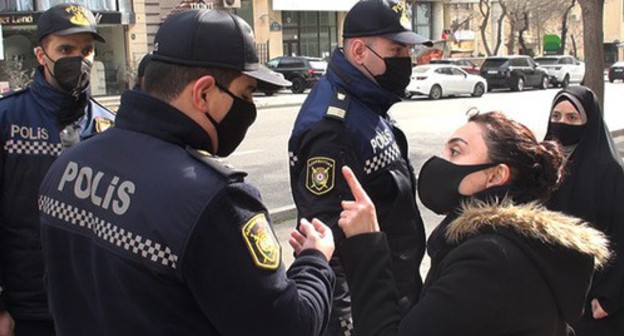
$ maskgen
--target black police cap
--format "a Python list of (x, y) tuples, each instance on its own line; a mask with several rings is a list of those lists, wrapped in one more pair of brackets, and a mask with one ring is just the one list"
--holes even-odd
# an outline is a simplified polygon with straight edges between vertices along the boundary
[(81, 33), (91, 33), (96, 41), (105, 42), (105, 40), (97, 31), (97, 22), (92, 12), (80, 5), (74, 4), (60, 4), (50, 8), (41, 15), (37, 23), (37, 38), (40, 43), (45, 36), (52, 34), (62, 36)]
[(207, 67), (222, 68), (235, 70), (259, 80), (280, 86), (288, 86), (292, 84), (260, 64), (257, 54), (252, 29), (247, 23), (236, 15), (216, 10), (201, 9), (184, 11), (168, 17), (157, 32), (155, 37), (152, 61), (156, 61), (185, 66)]
[(382, 36), (397, 42), (410, 45), (422, 44), (430, 47), (434, 44), (424, 37), (417, 34), (409, 29), (410, 23), (404, 12), (405, 10), (403, 3), (391, 3), (385, 0), (364, 0), (356, 3), (346, 15), (343, 28), (343, 38), (349, 38), (373, 36)]

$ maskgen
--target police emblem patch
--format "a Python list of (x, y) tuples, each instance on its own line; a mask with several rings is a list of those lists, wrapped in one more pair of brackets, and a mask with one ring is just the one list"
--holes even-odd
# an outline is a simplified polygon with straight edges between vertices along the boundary
[(260, 213), (251, 218), (242, 228), (242, 234), (255, 264), (257, 266), (261, 268), (273, 270), (277, 269), (281, 260), (281, 248), (275, 235), (264, 213)]
[(306, 189), (316, 195), (322, 195), (332, 190), (334, 186), (335, 174), (335, 161), (332, 159), (324, 157), (313, 157), (308, 160), (307, 163)]
[(94, 119), (94, 126), (96, 133), (100, 133), (106, 130), (115, 124), (114, 123), (113, 121), (109, 119), (101, 117), (97, 117), (95, 118)]
[(70, 6), (65, 9), (71, 16), (70, 18), (70, 22), (76, 25), (87, 26), (91, 25), (90, 24), (88, 18), (87, 20), (87, 15), (82, 7), (78, 6)]

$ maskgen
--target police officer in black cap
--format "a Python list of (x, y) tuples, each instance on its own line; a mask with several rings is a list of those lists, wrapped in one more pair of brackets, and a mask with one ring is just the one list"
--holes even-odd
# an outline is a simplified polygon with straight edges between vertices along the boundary
[[(340, 172), (340, 167), (347, 165), (352, 168), (377, 206), (380, 228), (387, 234), (391, 249), (394, 277), (400, 290), (401, 306), (405, 312), (415, 301), (422, 282), (418, 272), (425, 248), (425, 231), (415, 198), (415, 175), (409, 160), (408, 146), (405, 135), (388, 116), (388, 111), (393, 104), (399, 102), (410, 80), (412, 64), (409, 53), (412, 46), (420, 44), (431, 45), (431, 42), (408, 29), (410, 22), (401, 3), (379, 0), (358, 1), (346, 15), (343, 32), (344, 48), (335, 50), (330, 61), (327, 73), (313, 88), (300, 111), (289, 141), (291, 190), (297, 207), (299, 217), (316, 217), (333, 226), (336, 241), (341, 242), (342, 232), (336, 225), (341, 209), (341, 201), (352, 196)], [(330, 325), (327, 335), (352, 335), (349, 291), (339, 258), (335, 255), (331, 262), (337, 277), (337, 282)]]
[(37, 36), (39, 44), (35, 49), (36, 57), (40, 66), (36, 69), (34, 81), (29, 87), (5, 96), (0, 102), (0, 335), (12, 335), (15, 320), (14, 335), (54, 335), (54, 326), (49, 312), (43, 278), (44, 269), (41, 247), (39, 214), (37, 208), (37, 197), (39, 185), (50, 166), (64, 149), (105, 129), (113, 123), (114, 115), (92, 99), (89, 94), (89, 76), (94, 57), (94, 41), (105, 41), (96, 31), (96, 21), (92, 13), (81, 5), (63, 4), (51, 8), (40, 16), (37, 23)]
[(246, 174), (224, 164), (217, 156), (227, 156), (235, 150), (256, 118), (256, 109), (251, 97), (259, 80), (283, 86), (287, 83), (259, 64), (251, 29), (242, 19), (229, 13), (207, 10), (190, 10), (169, 17), (156, 34), (154, 53), (146, 72), (143, 90), (124, 92), (115, 127), (91, 141), (74, 146), (54, 164), (41, 187), (40, 206), (51, 309), (60, 335), (126, 335), (319, 335), (328, 321), (334, 277), (328, 262), (334, 248), (331, 230), (318, 221), (305, 222), (291, 243), (299, 254), (287, 272), (281, 262), (281, 248), (272, 229), (266, 207), (262, 204), (258, 190), (243, 181)]

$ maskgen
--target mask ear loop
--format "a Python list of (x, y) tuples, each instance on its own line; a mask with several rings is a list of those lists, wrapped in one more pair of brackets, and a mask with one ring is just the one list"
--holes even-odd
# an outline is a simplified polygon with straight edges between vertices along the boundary
[[(53, 65), (56, 64), (56, 61), (51, 58), (45, 51), (44, 47), (42, 46), (40, 46), (41, 49), (43, 53), (53, 64)], [(44, 67), (52, 77), (56, 79), (56, 77), (54, 73), (52, 73), (52, 72), (47, 65), (47, 62), (45, 66), (44, 64)]]

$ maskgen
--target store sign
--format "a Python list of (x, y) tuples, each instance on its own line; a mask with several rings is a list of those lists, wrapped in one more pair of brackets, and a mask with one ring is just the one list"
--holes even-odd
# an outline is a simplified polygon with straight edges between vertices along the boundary
[(278, 11), (345, 11), (343, 12), (349, 11), (354, 4), (358, 2), (358, 0), (317, 0), (313, 1), (305, 0), (273, 0), (273, 10)]
[(468, 30), (459, 30), (454, 33), (455, 40), (460, 41), (471, 41), (476, 39), (476, 34), (474, 31)]
[[(29, 25), (36, 25), (38, 20), (42, 13), (40, 12), (33, 12), (19, 13), (13, 12), (11, 13), (0, 14), (0, 25), (12, 26)], [(98, 13), (97, 11), (95, 14), (98, 19), (98, 24), (121, 24), (121, 12), (104, 12)]]
[(0, 25), (31, 25), (35, 24), (35, 14), (4, 14), (0, 16)]

